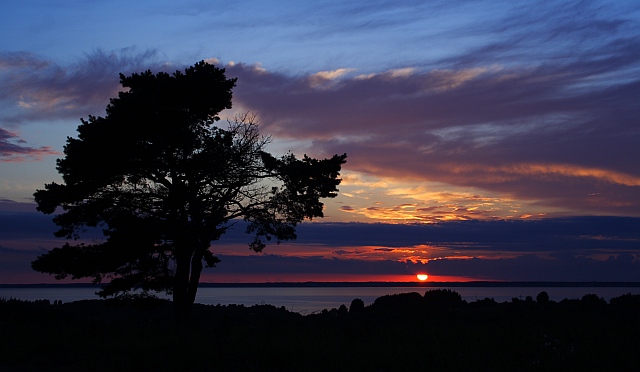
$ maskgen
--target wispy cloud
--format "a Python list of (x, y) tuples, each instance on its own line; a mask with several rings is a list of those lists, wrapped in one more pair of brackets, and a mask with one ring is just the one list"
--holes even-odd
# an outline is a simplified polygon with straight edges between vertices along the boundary
[(20, 138), (17, 134), (4, 129), (0, 127), (0, 162), (12, 162), (35, 161), (39, 161), (45, 156), (54, 155), (58, 155), (59, 153), (55, 151), (49, 146), (33, 147), (27, 145), (26, 141)]

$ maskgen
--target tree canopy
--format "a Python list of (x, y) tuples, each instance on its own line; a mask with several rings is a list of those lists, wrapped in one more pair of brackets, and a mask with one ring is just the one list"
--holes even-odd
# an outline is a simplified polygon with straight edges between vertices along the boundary
[[(218, 126), (220, 111), (231, 108), (232, 91), (237, 79), (226, 79), (225, 70), (202, 61), (183, 71), (119, 75), (124, 90), (110, 100), (104, 117), (90, 116), (78, 126), (78, 138), (68, 137), (63, 157), (56, 162), (64, 183), (50, 183), (34, 194), (39, 211), (49, 214), (57, 213), (53, 219), (60, 229), (54, 235), (70, 239), (67, 243), (37, 258), (31, 265), (35, 270), (53, 274), (58, 278), (89, 278), (105, 284), (98, 294), (105, 297), (137, 289), (172, 292), (177, 311), (187, 311), (193, 303), (203, 266), (214, 267), (219, 261), (210, 250), (211, 243), (220, 238), (234, 221), (244, 220), (251, 235), (249, 247), (260, 252), (269, 240), (282, 241), (296, 238), (295, 226), (303, 220), (323, 216), (323, 199), (337, 196), (341, 166), (346, 162), (346, 154), (320, 160), (305, 156), (300, 159), (290, 153), (276, 158), (265, 150), (271, 138), (261, 135), (254, 115), (242, 114), (227, 122), (226, 129)], [(76, 244), (88, 227), (101, 227), (105, 239), (94, 244)]]

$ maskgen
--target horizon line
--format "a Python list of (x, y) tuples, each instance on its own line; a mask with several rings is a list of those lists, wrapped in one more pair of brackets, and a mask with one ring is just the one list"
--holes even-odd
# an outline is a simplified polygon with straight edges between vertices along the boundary
[[(198, 288), (251, 287), (392, 287), (396, 286), (407, 287), (546, 287), (640, 287), (640, 282), (634, 281), (458, 281), (454, 282), (448, 281), (429, 281), (419, 282), (415, 281), (407, 282), (378, 281), (356, 282), (351, 281), (345, 282), (335, 282), (308, 281), (304, 282), (249, 282), (245, 283), (205, 282), (199, 283)], [(0, 288), (29, 288), (84, 287), (100, 287), (103, 283), (54, 283), (8, 284), (0, 283)]]

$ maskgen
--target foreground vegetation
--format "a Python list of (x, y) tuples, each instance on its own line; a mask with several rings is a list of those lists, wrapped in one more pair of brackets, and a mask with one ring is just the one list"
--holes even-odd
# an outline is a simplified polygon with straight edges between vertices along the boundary
[(28, 302), (13, 300), (0, 300), (0, 370), (207, 370), (236, 371), (343, 370), (388, 371), (423, 370), (448, 371), (605, 370), (640, 371), (640, 295), (626, 295), (613, 299), (608, 303), (594, 295), (587, 295), (579, 300), (549, 301), (544, 292), (534, 299), (497, 303), (490, 299), (467, 303), (454, 291), (432, 290), (423, 295), (411, 293), (381, 297), (368, 306), (356, 298), (351, 305), (304, 316), (268, 305), (247, 307), (234, 305), (224, 306), (196, 305), (190, 318), (180, 320), (174, 319), (172, 303), (156, 299), (116, 300), (89, 300), (63, 304), (46, 301)]

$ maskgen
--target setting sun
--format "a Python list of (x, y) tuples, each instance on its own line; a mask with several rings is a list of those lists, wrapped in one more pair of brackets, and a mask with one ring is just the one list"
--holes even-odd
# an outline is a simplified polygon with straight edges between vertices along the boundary
[(428, 279), (428, 275), (424, 274), (418, 274), (417, 277), (418, 280), (423, 281), (427, 280)]

